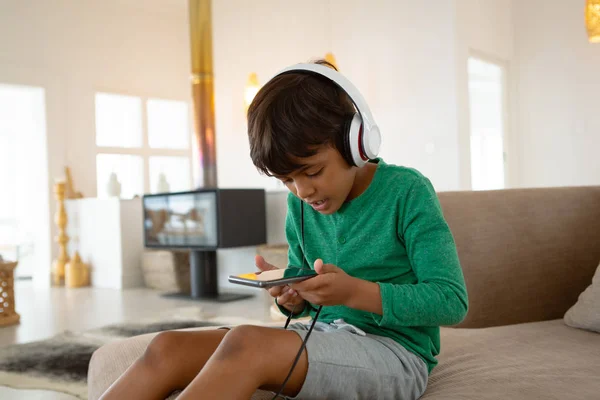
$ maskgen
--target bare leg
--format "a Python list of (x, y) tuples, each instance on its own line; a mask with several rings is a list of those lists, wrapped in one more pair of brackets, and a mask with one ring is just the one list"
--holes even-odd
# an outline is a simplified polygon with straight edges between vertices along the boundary
[(173, 391), (183, 389), (193, 380), (217, 348), (229, 330), (217, 329), (216, 330), (194, 331), (171, 331), (159, 333), (150, 343), (144, 354), (102, 395), (101, 400), (117, 399), (163, 400)]
[[(265, 390), (278, 391), (289, 371), (302, 343), (300, 336), (294, 332), (271, 328), (255, 326), (238, 326), (229, 332), (205, 366), (197, 376), (178, 398), (178, 400), (197, 399), (201, 398), (205, 400), (240, 399), (248, 400), (256, 390), (260, 388)], [(304, 350), (283, 393), (289, 396), (295, 396), (300, 390), (306, 377), (308, 366), (307, 354)]]

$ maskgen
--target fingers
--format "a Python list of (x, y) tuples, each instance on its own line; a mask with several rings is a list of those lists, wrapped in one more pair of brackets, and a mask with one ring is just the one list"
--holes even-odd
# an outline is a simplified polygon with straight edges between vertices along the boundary
[(282, 295), (289, 287), (290, 286), (285, 285), (283, 286), (275, 286), (268, 289), (269, 294), (273, 297), (278, 297)]
[(286, 304), (291, 305), (299, 303), (303, 301), (302, 297), (298, 293), (296, 290), (292, 289), (288, 284), (284, 286), (279, 286), (268, 289), (269, 294), (276, 299), (277, 303), (281, 305)]
[(268, 289), (267, 289), (271, 296), (276, 297), (280, 296), (285, 293), (291, 289), (290, 285), (283, 285), (279, 286), (275, 286)]
[(265, 261), (265, 260), (262, 256), (258, 255), (256, 256), (255, 257), (255, 263), (258, 268), (262, 271), (266, 271), (270, 270), (277, 269), (276, 267), (272, 265)]
[(281, 305), (284, 304), (292, 303), (294, 300), (295, 296), (293, 296), (292, 292), (289, 288), (281, 295), (277, 297), (277, 303)]
[(280, 296), (276, 298), (276, 300), (277, 304), (281, 305), (292, 306), (302, 303), (304, 300), (299, 294), (292, 289), (290, 288), (289, 290), (285, 292)]
[(314, 269), (317, 274), (321, 274), (324, 272), (323, 269), (324, 264), (322, 259), (317, 259), (314, 263)]
[(321, 259), (317, 259), (314, 264), (314, 268), (318, 275), (329, 273), (336, 273), (341, 271), (340, 268), (333, 264), (325, 264)]
[(313, 291), (321, 287), (327, 280), (325, 276), (315, 276), (315, 277), (293, 284), (292, 287), (296, 292), (304, 292)]

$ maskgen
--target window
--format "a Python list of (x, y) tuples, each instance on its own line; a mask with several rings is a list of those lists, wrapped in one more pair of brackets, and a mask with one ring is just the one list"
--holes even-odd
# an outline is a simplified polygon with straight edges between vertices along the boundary
[(126, 199), (167, 189), (172, 192), (190, 190), (192, 182), (190, 157), (191, 153), (191, 134), (188, 102), (181, 101), (138, 97), (107, 93), (97, 93), (95, 101), (96, 113), (96, 141), (97, 151), (96, 160), (98, 197), (108, 197), (107, 187), (112, 174), (116, 175), (121, 187), (120, 197)]
[(144, 173), (144, 162), (141, 156), (132, 155), (110, 154), (99, 154), (96, 156), (98, 193), (107, 192), (107, 186), (112, 173), (115, 173), (121, 185), (121, 191), (120, 198), (132, 198), (136, 195), (141, 196), (144, 192), (144, 183), (143, 179)]
[(140, 98), (136, 97), (111, 94), (100, 93), (96, 95), (96, 146), (105, 147), (139, 148), (143, 145), (142, 122), (142, 103)]
[(191, 168), (189, 158), (185, 157), (161, 156), (152, 156), (149, 160), (149, 173), (152, 193), (157, 193), (166, 190), (160, 188), (161, 174), (163, 174), (168, 186), (167, 192), (176, 192), (189, 190), (189, 184), (191, 180), (190, 173)]
[(188, 108), (186, 103), (177, 101), (149, 99), (147, 103), (148, 115), (148, 130), (149, 144), (151, 148), (157, 148), (180, 149), (184, 150), (189, 148), (190, 138), (190, 129), (188, 121)]

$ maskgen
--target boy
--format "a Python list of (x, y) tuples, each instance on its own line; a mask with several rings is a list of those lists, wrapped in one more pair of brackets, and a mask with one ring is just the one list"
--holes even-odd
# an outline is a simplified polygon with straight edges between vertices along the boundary
[[(382, 159), (364, 156), (372, 151), (367, 143), (350, 150), (349, 135), (356, 110), (353, 101), (359, 94), (346, 91), (322, 74), (303, 71), (288, 71), (273, 78), (259, 92), (248, 110), (248, 128), (252, 160), (259, 170), (283, 181), (290, 191), (286, 224), (290, 266), (313, 267), (318, 275), (300, 283), (269, 289), (281, 311), (294, 317), (315, 315), (316, 307), (323, 306), (315, 326), (284, 388), (283, 394), (301, 399), (414, 399), (422, 395), (440, 349), (439, 326), (459, 323), (467, 313), (467, 294), (452, 235), (444, 219), (435, 192), (428, 179), (413, 169), (386, 164)], [(164, 332), (155, 337), (144, 353), (105, 394), (103, 398), (163, 399), (175, 389), (185, 389), (178, 399), (249, 399), (257, 388), (278, 392), (286, 378), (307, 333), (308, 325), (295, 323), (286, 330), (254, 326), (247, 326), (196, 332)], [(258, 256), (255, 263), (261, 271), (275, 268)], [(366, 130), (358, 130), (358, 140), (365, 140)], [(335, 68), (323, 61), (317, 61), (321, 65)]]

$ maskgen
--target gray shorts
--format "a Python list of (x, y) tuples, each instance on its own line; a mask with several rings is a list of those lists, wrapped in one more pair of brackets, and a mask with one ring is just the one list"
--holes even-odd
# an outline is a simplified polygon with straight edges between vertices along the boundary
[[(424, 361), (393, 340), (382, 336), (367, 334), (350, 325), (339, 327), (317, 322), (307, 342), (308, 370), (302, 389), (294, 399), (305, 400), (316, 400), (320, 399), (337, 400), (373, 399), (384, 400), (418, 399), (425, 391), (428, 379), (428, 370)], [(296, 332), (303, 340), (310, 326), (300, 323), (294, 323), (287, 328)]]

